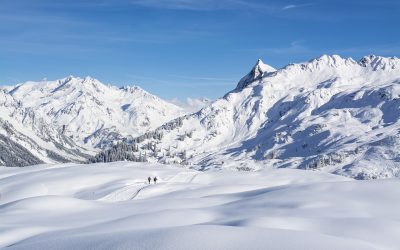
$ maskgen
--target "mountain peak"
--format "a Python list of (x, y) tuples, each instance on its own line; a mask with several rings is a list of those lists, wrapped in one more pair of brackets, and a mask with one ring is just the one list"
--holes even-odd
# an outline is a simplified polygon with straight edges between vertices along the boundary
[(71, 88), (71, 86), (73, 90), (80, 90), (89, 91), (93, 90), (98, 92), (102, 92), (107, 91), (108, 87), (102, 83), (98, 80), (90, 76), (87, 76), (83, 78), (70, 75), (70, 76), (67, 77), (56, 81), (57, 83), (55, 87), (53, 84), (53, 89), (52, 93), (54, 93), (61, 90), (65, 90)]
[(144, 90), (144, 89), (139, 86), (135, 85), (130, 85), (132, 86), (127, 85), (127, 86), (120, 87), (119, 89), (130, 93), (136, 93), (134, 92), (143, 93), (148, 93), (148, 92)]
[(90, 76), (86, 76), (83, 80), (81, 78), (80, 80), (82, 84), (88, 84), (97, 88), (101, 87), (105, 87), (105, 84), (104, 84), (97, 79)]
[(256, 65), (261, 65), (259, 64), (264, 65), (264, 61), (263, 63), (262, 59), (259, 58), (257, 61)]
[[(61, 84), (70, 83), (68, 82), (75, 83), (88, 83), (99, 82), (98, 80), (90, 76), (87, 76), (83, 78), (72, 75), (69, 75), (69, 76), (62, 78), (58, 80), (55, 81), (57, 81)], [(47, 80), (43, 81), (46, 82), (50, 82)]]
[(76, 79), (81, 79), (78, 77), (76, 77), (72, 75), (70, 75), (66, 77), (59, 80), (57, 80), (61, 83), (65, 83), (70, 82)]
[(240, 80), (236, 88), (236, 90), (241, 90), (248, 86), (249, 84), (253, 82), (261, 79), (266, 73), (270, 73), (276, 71), (276, 69), (271, 66), (266, 64), (260, 59), (258, 59), (257, 62), (250, 72)]
[(276, 69), (269, 65), (264, 63), (261, 59), (258, 59), (257, 62), (253, 68), (254, 72), (255, 70), (262, 71), (264, 73), (270, 73), (276, 71)]
[(321, 55), (321, 56), (311, 60), (310, 62), (312, 63), (315, 62), (321, 62), (325, 63), (329, 65), (336, 66), (344, 63), (349, 60), (354, 62), (355, 61), (350, 58), (347, 58), (347, 59), (335, 54), (334, 55), (330, 55), (324, 54), (325, 55)]
[(98, 81), (98, 80), (90, 76), (86, 76), (83, 80), (85, 82), (89, 82)]
[(372, 54), (370, 55), (364, 56), (364, 57), (360, 59), (359, 64), (364, 67), (370, 67), (374, 70), (378, 70), (379, 69), (384, 70), (391, 69), (395, 69), (400, 67), (400, 62), (399, 58), (395, 57), (387, 57), (377, 56)]

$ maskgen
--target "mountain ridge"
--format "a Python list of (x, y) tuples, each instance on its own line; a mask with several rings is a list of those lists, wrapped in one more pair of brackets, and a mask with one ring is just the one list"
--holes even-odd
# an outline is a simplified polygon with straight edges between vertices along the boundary
[[(181, 108), (169, 105), (137, 86), (117, 87), (104, 85), (92, 77), (81, 78), (69, 77), (57, 81), (42, 81), (39, 85), (32, 82), (3, 90), (3, 94), (11, 93), (2, 99), (12, 98), (14, 105), (23, 107), (22, 114), (35, 114), (46, 123), (54, 125), (54, 138), (70, 138), (72, 144), (76, 143), (93, 154), (100, 149), (107, 150), (90, 159), (93, 161), (102, 161), (132, 159), (145, 159), (152, 162), (173, 163), (203, 170), (225, 168), (237, 170), (256, 170), (261, 167), (296, 168), (330, 172), (360, 179), (400, 177), (400, 103), (400, 59), (394, 57), (366, 56), (357, 61), (351, 58), (343, 58), (337, 55), (323, 55), (303, 63), (289, 64), (279, 69), (275, 69), (259, 60), (247, 75), (243, 77), (233, 89), (222, 97), (208, 104), (198, 111), (191, 114), (183, 114)], [(85, 126), (86, 117), (78, 116), (88, 110), (101, 115), (91, 115), (89, 126)], [(132, 125), (145, 124), (144, 129), (132, 133)], [(153, 124), (151, 119), (159, 114), (166, 118)], [(116, 113), (126, 114), (125, 123), (115, 117)], [(63, 126), (64, 121), (74, 121), (74, 128)], [(157, 107), (174, 107), (172, 113)], [(40, 97), (26, 101), (27, 96)], [(135, 147), (128, 147), (121, 143), (133, 144)], [(108, 105), (110, 99), (118, 105)], [(110, 98), (105, 93), (113, 93), (114, 97)], [(72, 98), (75, 102), (69, 102), (67, 98)], [(123, 129), (118, 127), (119, 123), (123, 124)], [(27, 118), (25, 126), (30, 124)]]
[[(360, 179), (383, 178), (400, 175), (400, 132), (399, 120), (400, 116), (400, 60), (394, 57), (388, 58), (373, 56), (367, 56), (357, 61), (335, 55), (331, 56), (324, 55), (304, 63), (291, 64), (262, 76), (252, 74), (258, 63), (244, 79), (251, 75), (253, 80), (235, 89), (194, 114), (183, 117), (179, 126), (159, 128), (154, 133), (163, 134), (161, 139), (149, 137), (138, 142), (140, 148), (146, 151), (149, 161), (155, 161), (188, 165), (198, 169), (233, 168), (239, 170), (252, 170), (259, 165), (251, 162), (261, 162), (266, 167), (284, 167), (319, 170), (340, 174)], [(147, 150), (148, 145), (155, 145), (157, 151)]]
[(128, 140), (162, 124), (173, 118), (185, 114), (181, 108), (165, 101), (147, 92), (138, 86), (132, 86), (118, 87), (104, 84), (92, 77), (81, 78), (69, 76), (58, 80), (52, 81), (45, 80), (38, 82), (29, 81), (15, 86), (9, 86), (0, 90), (1, 125), (2, 125), (0, 146), (4, 149), (0, 155), (0, 165), (15, 166), (22, 166), (43, 163), (78, 162), (86, 162), (88, 158), (96, 153), (101, 149), (108, 148), (120, 141)]
[[(119, 88), (115, 86), (102, 84), (100, 81), (91, 77), (82, 78), (70, 76), (69, 77), (54, 81), (28, 82), (18, 85), (8, 92), (17, 100), (23, 102), (25, 106), (36, 110), (43, 115), (48, 123), (52, 123), (59, 127), (63, 127), (64, 132), (67, 136), (78, 137), (73, 139), (83, 146), (91, 148), (102, 148), (112, 145), (113, 139), (131, 136), (137, 136), (168, 121), (176, 116), (183, 115), (183, 111), (178, 107), (163, 100), (149, 93), (137, 86), (123, 87)], [(111, 131), (105, 134), (114, 133), (117, 136), (110, 138), (100, 133), (104, 128)], [(96, 133), (99, 137), (95, 137)]]

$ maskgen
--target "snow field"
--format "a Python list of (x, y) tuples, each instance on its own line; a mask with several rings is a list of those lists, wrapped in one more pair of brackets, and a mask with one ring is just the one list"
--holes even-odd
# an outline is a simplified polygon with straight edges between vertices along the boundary
[[(117, 162), (108, 164), (81, 165), (75, 164), (45, 165), (22, 168), (0, 168), (0, 246), (12, 249), (298, 249), (397, 249), (400, 244), (400, 179), (357, 181), (344, 177), (321, 172), (286, 169), (267, 169), (255, 172), (236, 172), (224, 170), (203, 172), (156, 164)], [(159, 183), (150, 185), (146, 184), (148, 176), (157, 176)]]

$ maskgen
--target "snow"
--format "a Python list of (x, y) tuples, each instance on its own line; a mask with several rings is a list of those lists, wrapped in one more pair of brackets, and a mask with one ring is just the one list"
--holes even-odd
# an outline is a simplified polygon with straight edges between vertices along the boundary
[[(42, 165), (20, 168), (0, 168), (0, 246), (12, 249), (207, 249), (398, 249), (400, 229), (400, 179), (392, 179), (360, 181), (323, 172), (292, 169), (265, 169), (253, 172), (237, 172), (225, 170), (203, 172), (174, 166), (146, 163), (114, 162), (116, 163), (83, 165), (74, 164)], [(147, 185), (147, 176), (157, 176), (160, 181), (156, 184)]]
[(236, 90), (240, 91), (244, 88), (248, 86), (250, 84), (255, 81), (261, 80), (266, 74), (271, 73), (276, 71), (276, 69), (271, 66), (266, 64), (260, 59), (259, 59), (256, 64), (249, 73), (240, 80), (236, 88)]
[[(9, 94), (0, 90), (0, 135), (9, 140), (22, 147), (32, 155), (31, 157), (36, 157), (36, 161), (40, 161), (50, 163), (56, 163), (62, 161), (67, 161), (84, 162), (89, 154), (95, 153), (87, 149), (80, 147), (64, 135), (59, 133), (58, 128), (52, 124), (47, 123), (31, 109), (23, 106), (22, 103), (16, 100)], [(29, 158), (27, 154), (20, 155), (15, 148), (12, 148), (8, 142), (0, 140), (0, 147), (6, 147), (11, 153), (9, 154), (3, 151), (1, 153), (0, 165), (4, 164), (4, 158), (11, 157), (15, 159), (21, 159)], [(56, 157), (49, 157), (50, 152)]]
[(64, 134), (73, 138), (75, 142), (88, 149), (101, 148), (112, 145), (112, 140), (136, 136), (155, 128), (172, 119), (184, 114), (183, 110), (174, 104), (165, 101), (145, 91), (137, 86), (129, 86), (120, 88), (102, 83), (96, 79), (89, 77), (82, 78), (70, 76), (63, 79), (52, 81), (28, 82), (17, 85), (9, 93), (26, 107), (31, 108), (49, 124), (53, 124), (62, 129)]
[[(212, 102), (205, 99), (189, 99), (184, 107), (165, 101), (136, 86), (118, 88), (110, 85), (106, 85), (91, 77), (81, 78), (72, 76), (54, 81), (29, 82), (0, 90), (0, 145), (3, 149), (0, 165), (22, 166), (40, 163), (83, 162), (101, 150), (105, 150), (119, 142), (133, 143), (137, 136), (141, 136), (139, 150), (151, 162), (182, 165), (203, 170), (226, 168), (237, 170), (256, 170), (269, 167), (309, 169), (338, 174), (359, 179), (371, 179), (400, 177), (400, 59), (395, 57), (365, 56), (359, 61), (334, 55), (323, 55), (307, 62), (291, 64), (277, 70), (259, 60), (247, 75), (241, 79), (235, 88), (224, 96)], [(12, 148), (4, 154), (4, 148)], [(12, 159), (20, 160), (17, 165)]]
[[(255, 170), (261, 168), (278, 167), (310, 169), (339, 174), (360, 179), (388, 178), (400, 175), (400, 59), (375, 56), (367, 56), (358, 61), (336, 55), (324, 55), (304, 63), (292, 64), (277, 70), (259, 61), (249, 74), (242, 79), (234, 90), (194, 114), (184, 117), (182, 126), (169, 130), (159, 130), (164, 135), (161, 140), (145, 140), (142, 144), (156, 143), (161, 152), (152, 157), (154, 161), (169, 163), (181, 163), (202, 169), (225, 168)], [(181, 153), (186, 151), (187, 159), (179, 159)]]

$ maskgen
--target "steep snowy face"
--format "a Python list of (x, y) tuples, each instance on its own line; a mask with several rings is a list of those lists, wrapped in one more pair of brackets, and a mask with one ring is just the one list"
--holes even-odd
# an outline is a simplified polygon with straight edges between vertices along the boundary
[(236, 88), (237, 91), (240, 91), (251, 83), (258, 80), (262, 79), (262, 77), (266, 74), (276, 71), (276, 69), (266, 64), (260, 59), (259, 59), (256, 64), (249, 73), (240, 80)]
[(260, 161), (267, 167), (286, 167), (324, 170), (363, 179), (400, 176), (400, 74), (399, 59), (368, 56), (359, 61), (334, 55), (330, 56), (325, 55), (305, 63), (289, 65), (277, 71), (254, 77), (254, 81), (250, 81), (224, 96), (195, 114), (183, 117), (177, 126), (164, 126), (155, 132), (164, 134), (162, 139), (144, 139), (143, 146), (153, 142), (158, 148), (152, 159), (164, 162), (175, 162), (185, 164), (195, 164), (204, 169), (215, 167), (230, 167), (230, 162), (241, 161), (244, 165), (238, 169), (253, 169), (251, 161)]
[(400, 65), (400, 61), (397, 57), (393, 57), (387, 58), (373, 55), (369, 55), (362, 58), (359, 63), (363, 66), (366, 67), (370, 67), (374, 70), (383, 70), (388, 71), (396, 69), (396, 68), (399, 69)]
[(86, 150), (80, 147), (58, 130), (58, 128), (46, 123), (33, 109), (24, 107), (20, 101), (16, 101), (11, 95), (0, 89), (0, 165), (13, 166), (24, 166), (42, 163), (56, 163), (73, 161), (76, 162), (85, 162), (89, 155), (95, 153)]
[(182, 109), (155, 96), (150, 94), (138, 87), (128, 87), (120, 88), (105, 85), (89, 76), (83, 79), (72, 77), (54, 81), (28, 82), (17, 86), (9, 92), (14, 98), (41, 115), (46, 121), (61, 129), (63, 133), (74, 141), (90, 148), (103, 148), (109, 146), (113, 141), (138, 135), (156, 127), (182, 114)]

